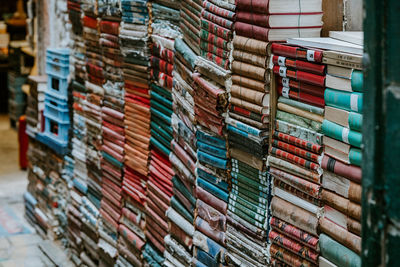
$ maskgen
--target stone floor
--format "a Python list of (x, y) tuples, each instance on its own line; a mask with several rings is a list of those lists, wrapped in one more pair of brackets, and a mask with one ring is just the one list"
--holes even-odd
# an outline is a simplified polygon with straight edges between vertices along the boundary
[(0, 209), (10, 209), (13, 214), (17, 217), (17, 221), (25, 228), (29, 230), (30, 233), (2, 236), (0, 231), (0, 267), (29, 267), (58, 266), (42, 252), (43, 247), (50, 246), (49, 242), (43, 241), (40, 236), (36, 234), (34, 229), (28, 223), (24, 218), (23, 192), (25, 192), (27, 184), (26, 171), (21, 171), (18, 162), (18, 146), (17, 131), (10, 128), (8, 117), (4, 115), (0, 115)]

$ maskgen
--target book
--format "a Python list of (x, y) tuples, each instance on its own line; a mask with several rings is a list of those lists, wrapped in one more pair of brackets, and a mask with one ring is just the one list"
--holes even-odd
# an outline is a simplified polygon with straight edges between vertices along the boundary
[(355, 91), (362, 91), (363, 83), (363, 75), (362, 71), (351, 68), (342, 67), (333, 65), (328, 65), (327, 68), (327, 75), (329, 75), (333, 76), (350, 80), (355, 80), (353, 81), (352, 82), (352, 90)]
[(361, 168), (357, 166), (346, 164), (326, 155), (322, 158), (321, 167), (326, 171), (324, 172), (328, 171), (333, 173), (337, 175), (345, 177), (359, 184), (361, 183), (362, 173)]
[(319, 75), (324, 75), (326, 67), (325, 65), (313, 63), (301, 60), (293, 59), (282, 56), (278, 54), (277, 56), (276, 54), (272, 56), (272, 62), (274, 65), (278, 65), (284, 67), (290, 67), (295, 69), (312, 73)]
[(332, 122), (328, 120), (324, 120), (322, 124), (322, 132), (327, 136), (332, 138), (343, 142), (349, 144), (358, 148), (361, 148), (362, 138), (362, 134), (359, 132), (354, 131), (340, 125)]
[(289, 38), (286, 43), (290, 44), (305, 47), (316, 48), (326, 50), (331, 50), (359, 55), (363, 55), (363, 46), (357, 45), (351, 43), (338, 40), (328, 37), (320, 37), (318, 38)]
[(319, 220), (319, 227), (322, 232), (333, 238), (338, 242), (348, 248), (357, 253), (357, 254), (361, 254), (361, 237), (358, 236), (348, 231), (344, 228), (340, 226), (328, 219), (324, 217)]
[[(361, 236), (361, 223), (358, 221), (353, 219), (341, 212), (333, 208), (328, 205), (324, 205), (324, 218), (330, 221), (348, 231), (359, 236)], [(327, 234), (329, 232), (323, 231)]]
[(319, 243), (321, 251), (321, 255), (332, 263), (342, 267), (361, 267), (361, 257), (351, 250), (342, 245), (327, 235), (322, 233), (319, 238)]
[(324, 115), (324, 109), (322, 108), (316, 107), (308, 104), (293, 100), (283, 97), (279, 97), (278, 99), (278, 103), (283, 103), (309, 112), (320, 115)]
[(322, 61), (324, 64), (337, 66), (345, 68), (349, 68), (358, 70), (362, 70), (363, 68), (362, 63), (355, 63), (343, 60), (338, 59), (334, 59), (330, 58), (324, 56)]
[(287, 57), (288, 57), (305, 60), (312, 62), (316, 62), (321, 63), (322, 61), (322, 55), (323, 55), (322, 51), (309, 49), (300, 47), (285, 45), (286, 44), (273, 43), (271, 47), (271, 50), (273, 54), (281, 55)]
[(328, 59), (337, 60), (354, 64), (360, 65), (361, 67), (360, 69), (362, 70), (362, 65), (363, 59), (362, 55), (360, 55), (349, 53), (342, 52), (330, 50), (324, 50), (323, 53), (323, 60), (326, 59)]
[(319, 97), (323, 97), (325, 88), (322, 86), (318, 86), (312, 85), (308, 83), (297, 81), (296, 80), (282, 77), (279, 77), (278, 80), (279, 85), (283, 87), (287, 87), (299, 92), (310, 94)]
[(363, 46), (364, 42), (364, 33), (361, 31), (330, 31), (329, 33), (329, 37), (339, 40), (351, 43), (356, 45)]
[(264, 92), (260, 92), (255, 90), (238, 85), (233, 84), (231, 88), (231, 95), (240, 99), (242, 99), (260, 106), (269, 106), (269, 102), (270, 98), (269, 95)]
[(354, 182), (346, 178), (329, 171), (324, 171), (324, 173), (322, 181), (322, 185), (324, 188), (336, 193), (337, 194), (352, 201), (356, 203), (361, 204), (361, 185)]
[[(362, 72), (361, 74), (361, 79), (354, 78), (356, 79), (354, 80), (333, 76), (328, 74), (326, 76), (326, 87), (338, 90), (350, 92), (361, 92), (363, 91), (362, 84)], [(357, 72), (354, 74), (356, 75), (359, 73)], [(357, 83), (361, 81), (361, 84)]]
[(260, 13), (275, 14), (279, 14), (286, 13), (293, 14), (317, 12), (322, 12), (322, 0), (304, 0), (296, 3), (290, 0), (271, 0), (267, 2), (265, 1), (259, 1), (255, 2), (251, 0), (245, 0), (237, 3), (236, 10), (256, 11)]
[(321, 12), (297, 14), (279, 14), (255, 13), (256, 12), (238, 10), (236, 13), (236, 21), (239, 21), (251, 24), (268, 28), (297, 28), (318, 27), (322, 27), (322, 17), (323, 13)]
[(362, 128), (362, 122), (363, 118), (362, 114), (354, 112), (350, 112), (345, 110), (336, 108), (334, 107), (326, 106), (325, 109), (325, 119), (350, 129), (361, 132)]
[(339, 195), (325, 189), (322, 189), (321, 193), (321, 197), (325, 204), (330, 206), (335, 209), (356, 220), (359, 221), (361, 220), (361, 205), (360, 205), (349, 200)]
[(292, 89), (288, 87), (278, 86), (277, 91), (279, 95), (285, 98), (293, 100), (296, 100), (306, 104), (315, 106), (319, 108), (323, 108), (325, 105), (325, 101), (323, 97), (320, 97), (306, 93), (302, 92), (299, 91), (301, 90), (293, 89)]
[(278, 65), (274, 65), (273, 70), (274, 74), (278, 75), (281, 77), (294, 79), (301, 82), (305, 82), (313, 85), (320, 86), (325, 86), (325, 76), (313, 74), (311, 73), (298, 70), (280, 66)]
[(319, 267), (336, 267), (338, 266), (334, 264), (323, 257), (321, 256), (319, 256), (318, 263), (319, 263)]
[(363, 95), (362, 93), (354, 92), (345, 92), (327, 88), (325, 91), (324, 95), (324, 99), (327, 106), (330, 106), (335, 107), (340, 109), (344, 109), (348, 111), (353, 111), (358, 113), (362, 113), (363, 109)]
[[(339, 141), (334, 139), (327, 136), (324, 136), (323, 142), (324, 144), (324, 150), (325, 154), (330, 156), (347, 164), (354, 164), (354, 162), (362, 161), (358, 159), (358, 155), (359, 156), (361, 160), (361, 152), (360, 155), (356, 154), (350, 152), (352, 149), (350, 145)], [(350, 154), (356, 158), (350, 159)]]

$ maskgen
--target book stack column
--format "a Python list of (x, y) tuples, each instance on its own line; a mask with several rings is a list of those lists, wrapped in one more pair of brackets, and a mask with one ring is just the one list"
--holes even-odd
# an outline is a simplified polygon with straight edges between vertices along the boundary
[(201, 22), (202, 0), (181, 0), (180, 19), (181, 17), (180, 25), (180, 29), (183, 35), (183, 38), (187, 44), (194, 53), (198, 55), (200, 54), (200, 38)]
[(124, 174), (123, 170), (124, 164), (124, 147), (125, 143), (124, 124), (124, 84), (122, 66), (123, 59), (120, 47), (119, 31), (121, 18), (121, 13), (119, 1), (101, 1), (98, 8), (101, 19), (99, 24), (100, 32), (100, 37), (99, 41), (102, 49), (103, 67), (103, 71), (105, 82), (103, 85), (104, 92), (104, 96), (102, 104), (102, 141), (101, 153), (102, 157), (101, 161), (102, 175), (102, 191), (103, 197), (101, 201), (101, 206), (102, 222), (98, 245), (99, 247), (100, 265), (107, 266), (114, 265), (118, 254), (117, 247), (119, 218), (120, 220), (122, 205), (122, 182)]
[(200, 39), (200, 57), (197, 64), (197, 72), (193, 74), (195, 92), (194, 96), (195, 106), (195, 114), (198, 127), (196, 134), (197, 149), (196, 188), (198, 198), (196, 202), (194, 246), (193, 257), (193, 263), (202, 266), (209, 266), (225, 264), (226, 238), (225, 234), (227, 225), (226, 221), (227, 205), (229, 193), (228, 176), (228, 167), (229, 163), (227, 138), (224, 124), (228, 100), (228, 92), (231, 86), (231, 80), (230, 63), (231, 43), (233, 32), (233, 25), (235, 17), (235, 6), (233, 1), (203, 1), (202, 5)]
[(83, 219), (81, 229), (81, 236), (85, 249), (81, 254), (81, 260), (87, 265), (92, 266), (98, 264), (98, 229), (100, 214), (100, 202), (102, 197), (101, 190), (101, 169), (100, 164), (101, 154), (100, 150), (102, 141), (101, 132), (101, 106), (104, 93), (102, 86), (104, 80), (104, 76), (102, 70), (103, 65), (101, 48), (99, 42), (100, 37), (98, 19), (97, 1), (84, 1), (81, 6), (84, 13), (83, 20), (83, 38), (85, 46), (85, 54), (86, 62), (85, 66), (86, 74), (85, 80), (86, 95), (83, 106), (83, 116), (86, 123), (84, 127), (85, 131), (85, 135), (86, 149), (86, 158), (84, 162), (77, 162), (75, 159), (75, 166), (85, 166), (86, 171), (81, 174), (86, 180), (74, 179), (74, 196), (79, 200), (78, 196), (81, 195), (80, 202), (80, 208)]
[(151, 18), (148, 1), (138, 0), (121, 0), (122, 20), (120, 33), (121, 49), (123, 56), (123, 75), (125, 83), (125, 116), (124, 120), (125, 136), (125, 145), (124, 178), (122, 184), (122, 194), (124, 203), (120, 220), (118, 245), (119, 255), (117, 263), (122, 266), (142, 266), (142, 251), (146, 242), (145, 231), (145, 208), (148, 167), (150, 136), (150, 55), (150, 37), (149, 37)]
[(43, 117), (42, 115), (44, 107), (44, 102), (45, 92), (47, 85), (47, 80), (46, 76), (29, 76), (27, 82), (30, 88), (29, 90), (29, 94), (27, 98), (26, 121), (27, 121), (26, 132), (30, 138), (35, 138), (36, 134), (42, 131)]
[(303, 265), (312, 266), (318, 264), (319, 249), (318, 244), (318, 220), (322, 211), (322, 205), (320, 192), (322, 171), (321, 165), (322, 145), (322, 126), (324, 107), (324, 100), (321, 96), (324, 90), (326, 66), (322, 64), (322, 52), (294, 46), (273, 43), (272, 48), (272, 57), (274, 80), (272, 95), (272, 114), (271, 145), (268, 158), (269, 170), (274, 179), (274, 196), (271, 204), (272, 216), (269, 237), (271, 243), (270, 252), (273, 264)]
[[(83, 252), (81, 233), (82, 225), (82, 216), (81, 212), (88, 214), (89, 212), (82, 203), (82, 199), (87, 193), (88, 174), (87, 161), (87, 148), (88, 150), (87, 140), (86, 115), (84, 110), (87, 94), (87, 90), (85, 86), (85, 82), (87, 74), (85, 67), (86, 63), (85, 46), (83, 36), (83, 21), (81, 18), (82, 11), (80, 2), (68, 2), (69, 12), (69, 18), (72, 25), (71, 32), (72, 48), (70, 69), (71, 67), (71, 80), (70, 87), (72, 91), (73, 102), (72, 105), (72, 120), (71, 139), (72, 147), (71, 154), (64, 158), (66, 172), (72, 172), (70, 178), (73, 186), (70, 190), (70, 196), (67, 213), (68, 220), (69, 248), (72, 261), (77, 264), (81, 264), (80, 254)], [(72, 169), (69, 171), (70, 165)], [(91, 222), (95, 224), (94, 220)]]
[(324, 205), (324, 217), (320, 219), (320, 245), (321, 251), (320, 264), (330, 264), (327, 266), (361, 266), (361, 179), (362, 175), (361, 170), (362, 153), (360, 148), (362, 141), (363, 84), (362, 64), (362, 55), (352, 54), (335, 51), (323, 51), (324, 62), (328, 62), (325, 95), (325, 114), (322, 129), (324, 136), (323, 142), (325, 155), (322, 161), (324, 172), (321, 195)]
[(38, 234), (47, 239), (55, 241), (60, 241), (66, 244), (67, 232), (67, 219), (66, 215), (68, 194), (68, 187), (66, 181), (63, 181), (61, 176), (63, 171), (63, 161), (62, 156), (57, 154), (44, 144), (31, 138), (29, 145), (28, 154), (28, 182), (27, 193), (24, 195), (26, 208), (25, 212), (30, 221), (34, 223), (34, 226)]
[[(236, 34), (233, 40), (232, 87), (230, 91), (229, 114), (226, 120), (227, 125), (231, 163), (231, 189), (228, 208), (228, 224), (227, 239), (230, 264), (262, 266), (269, 262), (266, 240), (268, 233), (269, 208), (271, 192), (271, 182), (267, 173), (265, 162), (268, 150), (269, 120), (270, 80), (269, 73), (267, 69), (268, 55), (270, 44), (258, 36), (247, 32), (240, 32), (236, 30)], [(244, 1), (237, 1), (237, 15), (235, 25), (243, 25), (247, 23), (253, 23), (249, 26), (257, 27), (257, 21), (252, 21), (245, 16), (258, 16)]]
[(164, 238), (168, 232), (168, 227), (167, 218), (165, 214), (170, 205), (170, 201), (172, 194), (172, 178), (174, 174), (169, 158), (171, 149), (172, 133), (171, 121), (172, 109), (172, 95), (173, 77), (172, 77), (174, 53), (174, 40), (180, 35), (179, 28), (179, 6), (176, 1), (154, 1), (152, 4), (152, 21), (151, 26), (152, 30), (151, 59), (151, 72), (152, 83), (150, 87), (151, 91), (150, 109), (151, 111), (151, 136), (150, 140), (151, 148), (149, 172), (149, 179), (155, 187), (156, 191), (161, 192), (167, 199), (159, 198), (160, 194), (156, 194), (148, 188), (147, 192), (146, 207), (146, 232), (147, 242), (143, 253), (144, 259), (148, 264), (160, 267), (164, 260), (163, 255), (165, 248)]
[[(194, 101), (193, 96), (194, 92), (192, 75), (195, 70), (197, 56), (186, 43), (186, 37), (175, 39), (174, 48), (175, 53), (174, 62), (172, 98), (173, 113), (171, 117), (171, 124), (173, 131), (173, 140), (170, 146), (171, 151), (169, 158), (175, 175), (172, 179), (172, 187), (173, 195), (170, 200), (170, 207), (167, 211), (168, 223), (168, 235), (164, 237), (165, 247), (164, 256), (165, 260), (164, 265), (169, 266), (187, 266), (191, 264), (192, 258), (193, 237), (194, 229), (193, 224), (196, 201), (195, 184), (195, 166), (197, 161), (196, 148), (196, 126), (194, 111)], [(153, 190), (153, 184), (149, 182), (149, 190)]]

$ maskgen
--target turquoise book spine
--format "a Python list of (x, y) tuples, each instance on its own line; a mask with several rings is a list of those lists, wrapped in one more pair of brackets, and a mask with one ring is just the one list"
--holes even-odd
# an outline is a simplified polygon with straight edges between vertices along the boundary
[(352, 148), (351, 147), (349, 154), (349, 156), (350, 164), (358, 166), (361, 166), (362, 158), (362, 151), (360, 149)]
[(327, 120), (324, 120), (322, 126), (322, 130), (325, 135), (334, 139), (339, 140), (343, 142), (359, 148), (361, 147), (362, 139), (362, 134), (358, 132), (350, 130), (350, 129), (337, 124)]
[(352, 74), (351, 81), (352, 90), (356, 92), (363, 92), (363, 72), (359, 70), (354, 70)]
[(353, 130), (361, 132), (362, 128), (362, 125), (363, 115), (359, 113), (354, 112), (350, 112), (348, 121), (349, 125), (349, 128)]
[(363, 109), (363, 94), (358, 92), (346, 92), (327, 88), (325, 91), (324, 95), (325, 103), (326, 105), (349, 111), (353, 111), (355, 112), (362, 113)]

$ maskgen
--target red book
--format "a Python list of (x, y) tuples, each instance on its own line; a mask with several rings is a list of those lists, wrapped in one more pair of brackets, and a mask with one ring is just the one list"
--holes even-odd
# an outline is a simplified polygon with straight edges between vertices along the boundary
[(283, 57), (285, 56), (274, 55), (273, 57), (273, 61), (274, 65), (278, 65), (284, 67), (290, 67), (299, 70), (309, 72), (320, 75), (324, 75), (325, 71), (326, 65), (317, 64), (304, 61), (301, 60), (297, 60), (289, 58)]
[(307, 83), (319, 86), (325, 86), (325, 76), (318, 75), (302, 71), (291, 69), (277, 65), (274, 65), (273, 70), (274, 74), (276, 74), (282, 77), (294, 79), (298, 81)]
[(348, 178), (350, 180), (359, 184), (361, 183), (362, 173), (362, 172), (361, 168), (354, 165), (348, 165), (326, 155), (325, 155), (322, 160), (321, 165), (322, 168), (329, 171), (341, 176)]
[(287, 98), (297, 100), (304, 103), (316, 106), (323, 108), (325, 104), (324, 98), (319, 97), (309, 94), (290, 89), (291, 88), (279, 86), (277, 89), (278, 90), (278, 94)]
[(323, 54), (322, 51), (318, 50), (312, 50), (304, 48), (286, 45), (283, 44), (273, 43), (271, 48), (273, 54), (276, 54), (288, 57), (292, 57), (293, 58), (306, 60), (312, 62), (318, 62), (318, 63), (322, 62), (322, 58)]
[(319, 97), (324, 98), (324, 94), (325, 88), (323, 87), (313, 85), (306, 83), (293, 80), (292, 80), (288, 78), (279, 78), (278, 81), (279, 85), (283, 86), (284, 87), (288, 87), (296, 91), (303, 93), (305, 93)]

